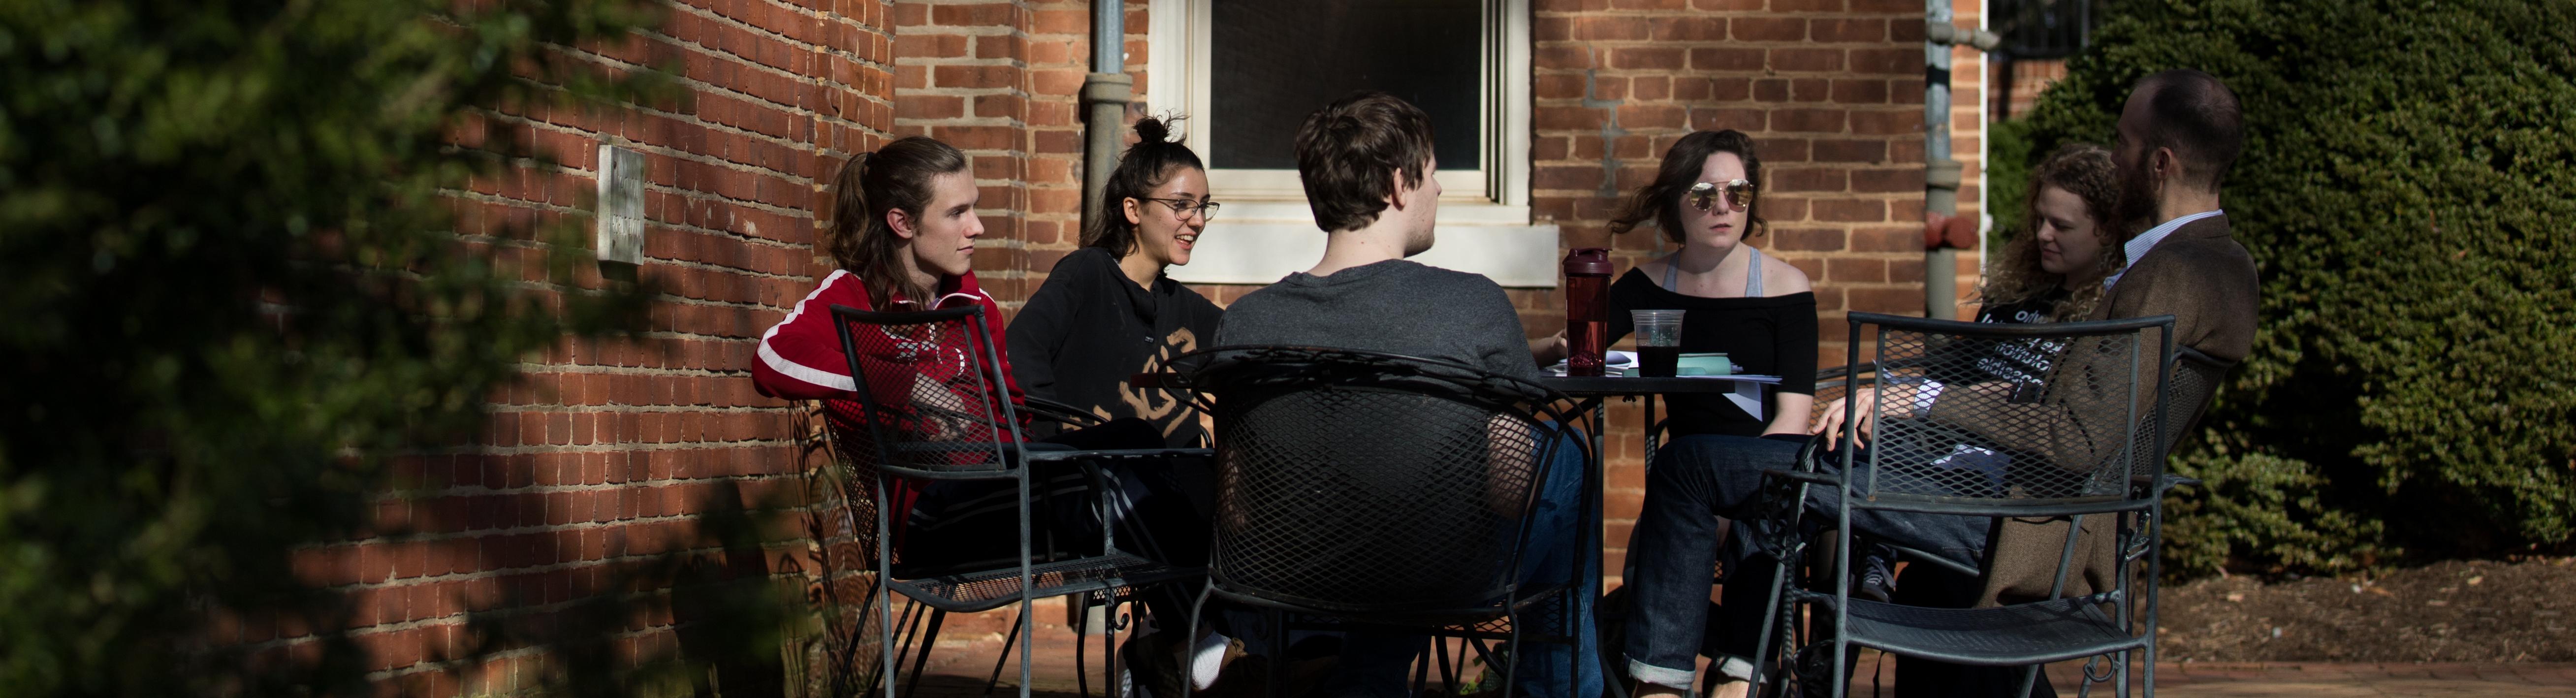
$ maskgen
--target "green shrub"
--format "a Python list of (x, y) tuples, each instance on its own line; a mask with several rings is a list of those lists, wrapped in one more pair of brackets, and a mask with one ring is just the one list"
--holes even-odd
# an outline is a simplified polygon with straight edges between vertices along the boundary
[[(422, 483), (390, 481), (386, 465), (399, 455), (465, 440), (483, 420), (484, 398), (566, 335), (639, 326), (642, 295), (635, 290), (525, 285), (524, 270), (565, 285), (591, 257), (571, 224), (452, 233), (449, 198), (475, 173), (499, 173), (516, 148), (507, 123), (469, 118), (481, 106), (576, 108), (635, 98), (637, 83), (548, 46), (623, 39), (655, 10), (636, 0), (450, 2), (446, 0), (15, 0), (0, 4), (0, 349), (0, 550), (0, 692), (16, 695), (361, 694), (365, 655), (339, 632), (351, 610), (289, 559), (296, 546), (368, 534), (377, 494)], [(253, 663), (238, 643), (301, 627), (318, 639), (286, 663)], [(458, 136), (487, 144), (481, 152), (450, 147)]]
[(1999, 255), (2008, 241), (2023, 233), (2031, 173), (2037, 156), (2030, 147), (2030, 123), (2027, 119), (1994, 122), (1987, 125), (1986, 180), (1984, 209), (1992, 218), (1992, 228), (1987, 232), (1986, 250)]
[(2225, 565), (2332, 572), (2404, 560), (2491, 555), (2568, 546), (2576, 516), (2576, 293), (2576, 116), (2576, 2), (2551, 1), (2141, 0), (2120, 4), (2064, 80), (2045, 92), (2030, 118), (2035, 153), (2072, 139), (2104, 143), (2132, 82), (2159, 69), (2190, 67), (2219, 75), (2243, 100), (2249, 127), (2247, 150), (2225, 182), (2223, 207), (2263, 273), (2262, 324), (2253, 355), (2240, 368), (2176, 468), (2209, 482), (2174, 506), (2168, 561), (2184, 573)]

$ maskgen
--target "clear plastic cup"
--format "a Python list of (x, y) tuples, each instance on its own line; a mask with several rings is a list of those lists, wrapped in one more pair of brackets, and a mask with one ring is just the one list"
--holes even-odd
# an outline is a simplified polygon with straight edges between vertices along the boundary
[(1639, 358), (1639, 375), (1646, 377), (1673, 377), (1675, 373), (1680, 351), (1682, 324), (1685, 311), (1672, 309), (1631, 310)]

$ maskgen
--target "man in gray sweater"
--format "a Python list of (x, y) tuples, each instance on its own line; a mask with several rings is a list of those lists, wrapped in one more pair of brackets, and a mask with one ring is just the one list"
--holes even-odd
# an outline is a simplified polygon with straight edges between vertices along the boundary
[[(1457, 362), (1504, 375), (1535, 379), (1540, 374), (1516, 311), (1499, 285), (1480, 275), (1429, 267), (1404, 259), (1431, 248), (1439, 195), (1430, 118), (1414, 106), (1384, 93), (1360, 92), (1343, 98), (1307, 117), (1294, 144), (1301, 179), (1317, 222), (1328, 234), (1325, 255), (1316, 265), (1242, 297), (1229, 307), (1218, 329), (1218, 345), (1298, 345), (1374, 351)], [(1598, 695), (1603, 691), (1589, 602), (1597, 593), (1597, 557), (1582, 550), (1578, 513), (1586, 469), (1575, 446), (1560, 445), (1532, 519), (1535, 530), (1522, 564), (1525, 581), (1579, 583), (1579, 647), (1533, 643), (1519, 651), (1521, 692), (1532, 697)], [(1354, 631), (1346, 637), (1337, 671), (1322, 692), (1327, 695), (1406, 696), (1407, 665), (1423, 645), (1422, 638)], [(1579, 558), (1584, 564), (1578, 581), (1563, 578)], [(1569, 648), (1577, 652), (1576, 673), (1566, 675)]]
[(1482, 275), (1435, 268), (1405, 260), (1432, 247), (1440, 187), (1435, 177), (1429, 118), (1412, 105), (1380, 92), (1349, 96), (1311, 115), (1298, 133), (1295, 151), (1302, 181), (1318, 225), (1328, 232), (1325, 254), (1316, 265), (1242, 297), (1230, 306), (1218, 332), (1218, 345), (1281, 344), (1356, 349), (1459, 362), (1505, 375), (1533, 378), (1539, 375), (1519, 318), (1501, 287)]

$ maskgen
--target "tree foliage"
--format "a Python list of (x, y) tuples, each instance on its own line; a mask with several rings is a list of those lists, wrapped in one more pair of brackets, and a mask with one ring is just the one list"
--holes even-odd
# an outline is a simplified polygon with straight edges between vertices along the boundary
[[(457, 232), (452, 205), (470, 176), (498, 174), (527, 152), (484, 109), (584, 108), (643, 97), (648, 74), (609, 70), (558, 47), (626, 40), (628, 30), (656, 16), (638, 0), (13, 0), (0, 5), (0, 329), (0, 384), (9, 396), (0, 423), (0, 683), (15, 695), (332, 692), (355, 690), (360, 655), (335, 633), (346, 613), (289, 559), (296, 547), (365, 533), (372, 494), (408, 485), (386, 479), (390, 458), (465, 440), (482, 420), (485, 396), (566, 335), (636, 326), (642, 292), (597, 281), (578, 223)], [(227, 640), (240, 628), (311, 628), (321, 636), (287, 664), (258, 664)]]
[(2209, 483), (2174, 506), (2168, 558), (2183, 571), (2207, 571), (2228, 561), (2260, 568), (2338, 571), (2405, 559), (2490, 555), (2567, 546), (2576, 527), (2576, 364), (2576, 236), (2565, 227), (2576, 220), (2576, 32), (2576, 2), (2368, 0), (2137, 0), (2114, 5), (2111, 18), (2031, 114), (2031, 153), (2045, 153), (2068, 139), (2106, 143), (2129, 88), (2139, 78), (2166, 68), (2198, 68), (2223, 78), (2245, 104), (2249, 146), (2225, 182), (2223, 202), (2237, 237), (2254, 254), (2263, 275), (2261, 328), (2253, 355), (2238, 370), (2177, 469)]

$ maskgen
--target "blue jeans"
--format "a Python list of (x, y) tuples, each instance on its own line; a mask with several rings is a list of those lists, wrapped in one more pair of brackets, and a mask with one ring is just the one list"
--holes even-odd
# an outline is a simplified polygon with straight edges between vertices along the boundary
[[(1695, 660), (1707, 631), (1706, 614), (1718, 549), (1716, 535), (1720, 517), (1738, 520), (1738, 527), (1767, 523), (1752, 521), (1765, 470), (1793, 470), (1800, 445), (1786, 440), (1694, 434), (1677, 439), (1655, 454), (1629, 557), (1631, 607), (1625, 651), (1631, 676), (1646, 683), (1688, 689), (1696, 679)], [(1851, 512), (1852, 528), (1890, 542), (1940, 554), (1974, 566), (1986, 545), (1988, 520), (1974, 517), (1856, 509)], [(1716, 644), (1719, 651), (1745, 657), (1754, 654), (1762, 614), (1769, 610), (1768, 574), (1732, 574), (1727, 596), (1728, 607), (1744, 606)], [(1839, 511), (1839, 496), (1832, 487), (1810, 487), (1803, 506), (1810, 515), (1831, 522)], [(1766, 572), (1775, 561), (1748, 556), (1748, 571)], [(1855, 477), (1868, 467), (1865, 458), (1855, 460)], [(1829, 459), (1829, 469), (1840, 465), (1837, 457)]]
[[(1520, 564), (1521, 580), (1534, 584), (1563, 584), (1578, 557), (1582, 564), (1576, 581), (1576, 646), (1536, 642), (1523, 642), (1515, 658), (1516, 694), (1545, 698), (1602, 695), (1604, 687), (1592, 604), (1599, 595), (1599, 554), (1589, 543), (1582, 517), (1589, 465), (1576, 441), (1583, 436), (1569, 430), (1558, 433), (1556, 451), (1531, 517), (1530, 540)], [(1426, 647), (1427, 635), (1356, 631), (1346, 636), (1335, 676), (1326, 683), (1325, 696), (1410, 697), (1408, 665)], [(1524, 618), (1530, 632), (1542, 632), (1534, 618)], [(1501, 673), (1489, 671), (1488, 676), (1498, 680)], [(1569, 676), (1567, 663), (1575, 663)]]

